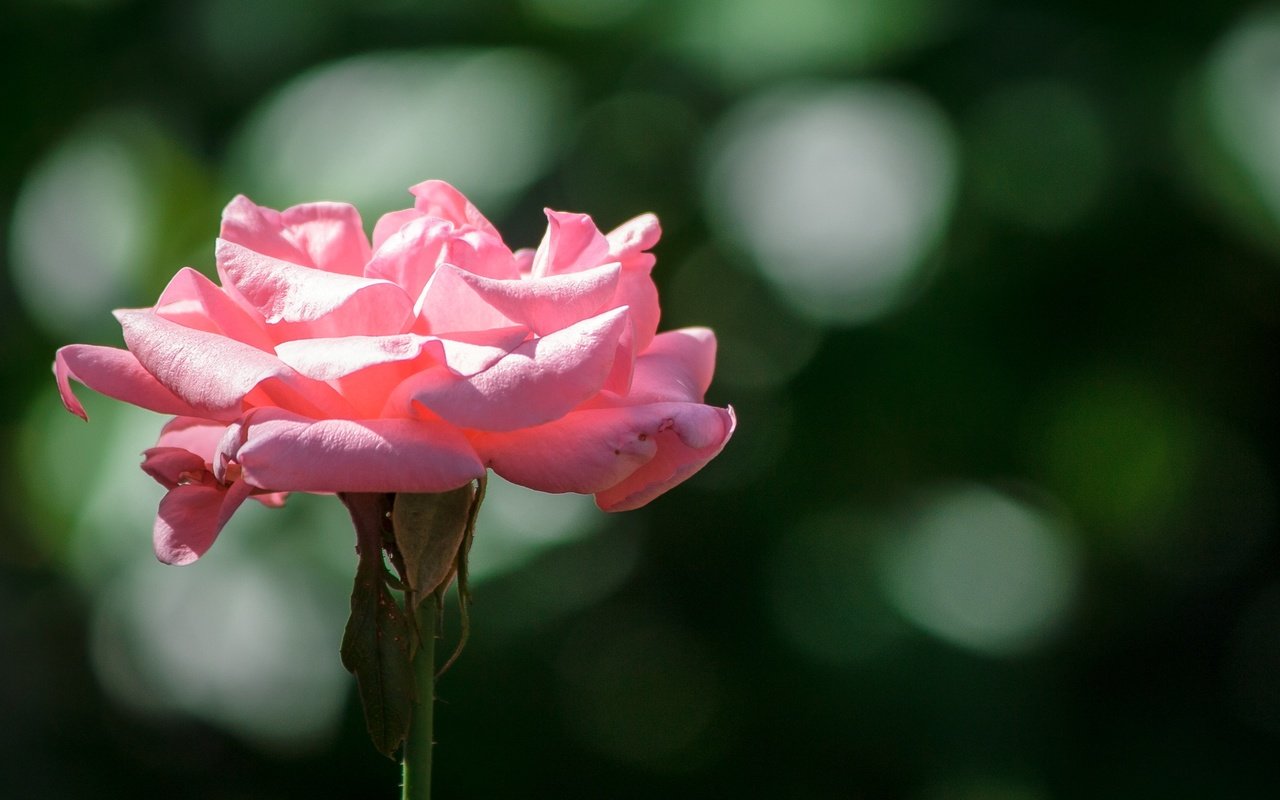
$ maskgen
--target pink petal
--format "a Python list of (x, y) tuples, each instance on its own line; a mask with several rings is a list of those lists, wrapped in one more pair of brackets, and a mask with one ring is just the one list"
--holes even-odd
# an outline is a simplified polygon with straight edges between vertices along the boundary
[(484, 430), (510, 430), (548, 422), (561, 416), (599, 391), (610, 374), (617, 352), (619, 340), (629, 323), (626, 308), (614, 309), (546, 336), (525, 342), (486, 370), (470, 377), (461, 377), (441, 367), (427, 370), (407, 381), (397, 392), (459, 426)]
[(223, 335), (265, 350), (271, 350), (273, 343), (258, 321), (254, 319), (220, 288), (198, 271), (188, 267), (180, 270), (168, 284), (153, 310), (159, 316), (190, 328)]
[(649, 250), (657, 244), (661, 235), (661, 228), (657, 217), (649, 212), (627, 221), (606, 235), (610, 259), (621, 261)]
[(236, 481), (229, 489), (218, 485), (194, 484), (180, 485), (171, 489), (161, 501), (153, 531), (153, 543), (156, 555), (161, 562), (174, 565), (191, 564), (207, 551), (233, 513), (249, 495), (252, 488), (242, 481)]
[(495, 322), (469, 322), (469, 316), (479, 320), (509, 320), (526, 326), (539, 335), (546, 335), (597, 314), (615, 294), (621, 271), (619, 264), (608, 264), (569, 274), (527, 279), (494, 280), (447, 265), (441, 267), (430, 291), (424, 294), (423, 313), (435, 331), (462, 330), (496, 326)]
[(276, 349), (277, 357), (304, 376), (330, 383), (357, 411), (350, 417), (411, 416), (406, 399), (387, 407), (387, 402), (397, 386), (413, 375), (436, 365), (443, 365), (456, 375), (469, 376), (489, 368), (526, 338), (528, 329), (508, 327), (481, 332), (468, 336), (466, 341), (414, 334), (400, 334), (382, 337), (355, 336), (351, 337), (308, 339), (281, 343)]
[(230, 429), (221, 446), (223, 460), (231, 459), (240, 464), (242, 479), (262, 489), (316, 492), (439, 492), (454, 489), (484, 474), (484, 467), (465, 437), (456, 429), (440, 421), (400, 419), (346, 420), (311, 420), (276, 409), (263, 409), (250, 413), (240, 427)]
[(452, 373), (461, 376), (471, 376), (488, 369), (524, 342), (528, 336), (528, 330), (522, 327), (496, 328), (474, 332), (451, 334), (445, 337), (438, 337), (444, 351), (445, 364)]
[(290, 493), (286, 492), (275, 492), (273, 493), (265, 493), (252, 495), (252, 498), (268, 508), (283, 508)]
[(184, 475), (208, 475), (208, 466), (204, 458), (182, 447), (170, 446), (159, 446), (151, 448), (144, 452), (144, 460), (141, 466), (146, 473), (162, 485), (171, 490), (183, 482)]
[(630, 308), (635, 331), (635, 345), (637, 352), (643, 352), (649, 345), (657, 331), (660, 318), (660, 311), (658, 291), (646, 268), (638, 269), (627, 267), (621, 273), (616, 294), (610, 304), (616, 306), (625, 305)]
[(518, 324), (515, 319), (506, 315), (486, 301), (468, 281), (469, 273), (449, 265), (442, 265), (434, 274), (422, 293), (418, 306), (418, 314), (433, 334), (445, 335), (457, 332), (471, 332), (497, 328), (509, 328)]
[(182, 409), (169, 412), (187, 416), (202, 416), (222, 419), (238, 417), (245, 404), (283, 405), (320, 416), (343, 416), (350, 413), (350, 407), (326, 384), (305, 378), (270, 354), (243, 343), (214, 334), (184, 327), (148, 311), (120, 310), (115, 313), (122, 325), (125, 341), (143, 368), (168, 390), (186, 404)]
[(643, 352), (656, 333), (660, 318), (659, 294), (649, 274), (655, 262), (653, 255), (643, 252), (656, 245), (661, 235), (661, 230), (657, 217), (652, 214), (643, 214), (621, 225), (606, 236), (609, 249), (609, 259), (622, 262), (623, 271), (614, 305), (630, 305), (636, 330), (637, 350)]
[(353, 337), (310, 339), (282, 343), (277, 349), (278, 357), (302, 374), (315, 379), (327, 381), (353, 406), (353, 418), (380, 416), (387, 399), (406, 377), (431, 366), (445, 361), (445, 348), (437, 338), (412, 334), (399, 334), (385, 337)]
[(631, 388), (626, 400), (628, 404), (647, 402), (701, 402), (711, 382), (715, 366), (716, 342), (714, 333), (709, 328), (685, 328), (660, 334), (654, 338), (648, 349), (636, 359), (635, 371)]
[(701, 412), (694, 417), (675, 416), (657, 431), (658, 452), (653, 458), (617, 485), (596, 494), (596, 504), (605, 511), (620, 511), (631, 510), (642, 506), (694, 474), (721, 451), (736, 427), (736, 417), (732, 408), (722, 409), (714, 407), (692, 405), (691, 408), (711, 409), (720, 420), (715, 425)]
[(401, 287), (409, 298), (417, 298), (435, 270), (443, 248), (455, 228), (447, 221), (423, 216), (409, 221), (382, 241), (366, 267), (365, 277), (391, 281)]
[(453, 265), (475, 274), (496, 279), (518, 279), (519, 273), (513, 255), (499, 237), (473, 230), (464, 230), (448, 240), (443, 247), (440, 258), (440, 263)]
[(224, 239), (270, 257), (330, 272), (360, 276), (370, 256), (370, 248), (357, 210), (348, 204), (327, 202), (298, 205), (281, 212), (258, 206), (242, 195), (234, 198), (224, 211), (220, 236)]
[(524, 277), (529, 277), (532, 271), (536, 250), (532, 248), (521, 248), (513, 253), (514, 265), (519, 276)]
[(619, 339), (611, 371), (602, 386), (602, 391), (611, 392), (620, 396), (625, 396), (629, 393), (633, 376), (636, 356), (634, 323), (631, 319)]
[(313, 270), (263, 255), (226, 240), (219, 240), (216, 252), (218, 270), (225, 286), (230, 286), (261, 314), (276, 341), (323, 336), (362, 334), (377, 335), (404, 332), (412, 319), (412, 301), (399, 286), (386, 281)]
[(77, 344), (61, 347), (55, 355), (54, 374), (64, 406), (73, 413), (87, 420), (87, 413), (72, 391), (69, 380), (79, 382), (99, 393), (146, 409), (166, 414), (196, 415), (202, 412), (163, 385), (143, 367), (134, 354), (126, 350), (101, 346)]
[(589, 215), (556, 211), (545, 209), (548, 225), (545, 235), (535, 254), (531, 273), (537, 277), (578, 271), (595, 267), (612, 260), (609, 256), (609, 243), (597, 228)]
[(407, 222), (383, 241), (366, 268), (366, 277), (385, 279), (400, 285), (409, 297), (417, 298), (440, 265), (448, 263), (466, 271), (494, 278), (514, 278), (518, 276), (512, 254), (498, 237), (470, 229), (459, 230), (450, 222), (432, 217), (421, 217)]
[(415, 209), (430, 216), (448, 220), (458, 226), (470, 226), (486, 234), (500, 238), (499, 232), (462, 193), (446, 182), (439, 180), (427, 180), (410, 188), (410, 192), (415, 196)]
[(416, 209), (409, 208), (384, 214), (375, 224), (372, 240), (373, 249), (375, 253), (380, 249), (387, 239), (413, 220), (421, 219), (424, 215)]
[(156, 448), (182, 448), (200, 457), (204, 463), (211, 464), (217, 451), (218, 444), (224, 434), (227, 424), (220, 422), (215, 422), (200, 418), (179, 416), (167, 423), (163, 428), (156, 444)]
[(479, 454), (492, 469), (507, 480), (541, 491), (590, 493), (616, 492), (629, 498), (635, 486), (648, 486), (655, 479), (666, 478), (640, 505), (693, 472), (720, 450), (733, 426), (731, 412), (705, 405), (684, 403), (661, 403), (647, 405), (574, 411), (560, 419), (544, 425), (506, 432), (475, 432), (471, 438)]
[(323, 381), (334, 380), (373, 366), (414, 360), (426, 353), (437, 361), (444, 361), (444, 348), (438, 338), (409, 333), (384, 336), (355, 336), (303, 339), (280, 343), (276, 348), (276, 355), (283, 362), (307, 377)]

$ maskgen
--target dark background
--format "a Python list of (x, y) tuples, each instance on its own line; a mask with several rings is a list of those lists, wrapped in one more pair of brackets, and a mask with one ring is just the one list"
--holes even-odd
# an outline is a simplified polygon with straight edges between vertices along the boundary
[(406, 187), (428, 177), (449, 178), (495, 220), (513, 246), (537, 244), (544, 206), (592, 213), (604, 229), (646, 210), (665, 221), (655, 277), (664, 295), (664, 327), (710, 323), (720, 334), (719, 372), (708, 401), (738, 409), (737, 437), (705, 472), (638, 512), (607, 517), (575, 498), (541, 498), (499, 485), (477, 533), (472, 642), (440, 687), (436, 784), (438, 797), (733, 797), (978, 799), (1280, 797), (1280, 572), (1278, 568), (1275, 344), (1280, 303), (1280, 10), (1227, 0), (1189, 5), (935, 0), (484, 0), (468, 2), (16, 0), (0, 21), (0, 237), (0, 351), (4, 370), (0, 560), (0, 795), (7, 797), (395, 797), (398, 769), (371, 748), (337, 651), (354, 562), (344, 509), (332, 498), (294, 497), (285, 511), (245, 510), (198, 565), (171, 569), (153, 561), (148, 533), (159, 489), (134, 467), (161, 420), (90, 396), (88, 427), (60, 409), (49, 368), (55, 347), (74, 341), (120, 344), (110, 308), (149, 305), (178, 266), (210, 268), (219, 210), (237, 191), (277, 207), (318, 198), (357, 201), (367, 222), (407, 202)]

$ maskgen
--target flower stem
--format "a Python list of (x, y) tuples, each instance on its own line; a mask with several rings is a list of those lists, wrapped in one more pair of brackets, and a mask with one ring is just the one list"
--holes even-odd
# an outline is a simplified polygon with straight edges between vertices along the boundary
[(414, 703), (409, 735), (404, 746), (402, 765), (402, 800), (429, 800), (431, 791), (435, 665), (434, 643), (437, 602), (434, 594), (428, 594), (422, 601), (416, 613), (421, 636), (419, 645), (412, 661), (416, 698)]

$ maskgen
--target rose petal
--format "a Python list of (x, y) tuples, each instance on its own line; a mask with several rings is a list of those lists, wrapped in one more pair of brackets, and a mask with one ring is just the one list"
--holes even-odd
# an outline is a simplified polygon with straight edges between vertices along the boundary
[(468, 282), (466, 271), (443, 264), (435, 273), (424, 289), (418, 304), (418, 314), (432, 333), (442, 335), (480, 331), (496, 328), (507, 328), (517, 325), (516, 321), (485, 301)]
[(276, 355), (283, 362), (307, 377), (323, 381), (334, 380), (373, 366), (414, 360), (427, 353), (438, 361), (444, 361), (444, 348), (438, 338), (413, 334), (397, 334), (388, 336), (352, 336), (303, 339), (280, 343), (276, 348)]
[(697, 472), (723, 449), (736, 427), (736, 416), (731, 408), (723, 409), (707, 406), (691, 406), (700, 409), (711, 409), (719, 418), (719, 424), (711, 423), (702, 412), (695, 416), (674, 416), (669, 427), (664, 425), (657, 433), (658, 451), (654, 457), (617, 485), (596, 494), (596, 503), (602, 509), (609, 512), (631, 510), (644, 505)]
[(215, 422), (200, 418), (179, 416), (167, 423), (163, 428), (156, 444), (156, 448), (182, 448), (198, 456), (206, 463), (211, 464), (217, 451), (217, 446), (223, 435), (227, 425), (221, 422)]
[(376, 335), (404, 332), (412, 319), (412, 301), (399, 286), (387, 281), (314, 270), (257, 253), (233, 242), (219, 239), (216, 250), (218, 270), (225, 286), (230, 286), (260, 313), (276, 341), (313, 337), (357, 334)]
[(732, 427), (731, 411), (692, 403), (659, 403), (646, 405), (574, 411), (563, 418), (544, 425), (506, 432), (476, 432), (470, 437), (481, 456), (492, 469), (507, 480), (546, 492), (613, 493), (621, 495), (620, 503), (647, 489), (652, 492), (635, 505), (640, 505), (689, 475), (721, 449)]
[(423, 297), (422, 312), (434, 332), (481, 329), (515, 323), (523, 324), (539, 335), (546, 335), (597, 314), (614, 295), (617, 289), (621, 268), (619, 264), (608, 264), (575, 273), (528, 279), (494, 280), (446, 264), (440, 267)]
[(510, 327), (463, 333), (454, 333), (444, 337), (437, 337), (444, 349), (444, 363), (453, 374), (461, 376), (472, 376), (490, 368), (527, 339), (529, 332), (525, 327)]
[(640, 254), (654, 247), (661, 237), (661, 228), (657, 217), (651, 213), (646, 213), (629, 220), (607, 234), (608, 249), (611, 259), (621, 261)]
[(713, 376), (716, 351), (716, 337), (709, 328), (694, 327), (665, 332), (655, 337), (646, 351), (637, 358), (631, 389), (626, 398), (627, 405), (646, 402), (702, 402)]
[(317, 492), (439, 492), (454, 489), (484, 474), (484, 467), (468, 441), (458, 430), (442, 422), (404, 419), (341, 420), (311, 420), (276, 409), (263, 409), (249, 413), (241, 425), (229, 430), (220, 447), (222, 461), (233, 460), (240, 465), (242, 478), (260, 489)]
[(413, 220), (421, 219), (424, 215), (416, 209), (408, 208), (384, 214), (375, 224), (372, 239), (372, 246), (375, 254), (382, 247), (386, 240)]
[(289, 495), (289, 492), (276, 492), (272, 493), (253, 494), (252, 498), (268, 508), (280, 508), (284, 506)]
[(175, 413), (186, 416), (202, 416), (222, 419), (239, 416), (245, 403), (259, 402), (283, 405), (320, 416), (346, 416), (351, 408), (328, 385), (303, 377), (272, 355), (240, 342), (214, 334), (184, 327), (147, 311), (121, 310), (115, 313), (123, 328), (125, 341), (143, 368), (168, 390), (187, 404)]
[(517, 272), (520, 277), (528, 277), (532, 274), (533, 263), (536, 252), (534, 248), (521, 248), (513, 253), (513, 259)]
[(208, 465), (203, 457), (182, 447), (174, 446), (157, 446), (144, 451), (144, 460), (141, 466), (146, 473), (167, 489), (173, 489), (182, 481), (184, 474), (209, 474)]
[(240, 194), (224, 209), (220, 237), (270, 257), (330, 272), (359, 276), (370, 257), (370, 249), (358, 211), (348, 204), (327, 202), (312, 203), (295, 206), (280, 212), (257, 205)]
[(617, 352), (619, 340), (628, 325), (627, 308), (614, 309), (546, 336), (525, 342), (486, 370), (470, 377), (460, 377), (443, 368), (429, 369), (407, 381), (397, 392), (459, 426), (484, 430), (510, 430), (548, 422), (561, 416), (599, 391), (610, 374)]
[(454, 226), (448, 221), (423, 216), (409, 221), (382, 241), (366, 267), (365, 275), (369, 278), (388, 280), (400, 286), (409, 298), (417, 298), (435, 270), (443, 248), (454, 231)]
[(157, 558), (165, 564), (184, 565), (194, 562), (208, 550), (233, 513), (249, 495), (252, 488), (242, 481), (236, 481), (229, 489), (217, 485), (195, 484), (180, 485), (171, 489), (161, 501), (153, 530), (153, 544)]
[(89, 417), (71, 389), (70, 380), (75, 380), (103, 395), (164, 414), (196, 415), (202, 412), (167, 388), (148, 372), (133, 353), (123, 349), (91, 345), (76, 344), (62, 347), (56, 352), (53, 370), (63, 404), (70, 411), (85, 420)]
[(519, 278), (519, 272), (512, 253), (500, 239), (478, 231), (464, 231), (446, 242), (441, 252), (440, 263), (454, 265), (474, 274), (501, 280), (513, 280)]
[(630, 308), (635, 332), (635, 346), (637, 352), (644, 352), (655, 335), (659, 324), (660, 312), (658, 291), (646, 268), (640, 269), (626, 267), (621, 273), (616, 294), (610, 305), (617, 306), (625, 305)]
[(371, 278), (382, 278), (400, 285), (409, 297), (419, 298), (414, 312), (419, 315), (422, 302), (420, 295), (440, 265), (450, 264), (469, 272), (495, 278), (516, 278), (518, 274), (511, 252), (497, 237), (473, 230), (459, 230), (450, 222), (431, 217), (421, 217), (408, 222), (384, 240), (367, 266), (366, 275)]
[(448, 220), (458, 227), (470, 226), (493, 237), (501, 238), (498, 231), (463, 194), (447, 182), (439, 180), (428, 180), (411, 187), (409, 191), (415, 196), (414, 209), (429, 216)]
[(163, 291), (153, 310), (159, 316), (190, 328), (223, 335), (265, 350), (272, 350), (272, 341), (260, 324), (255, 320), (218, 286), (196, 270), (186, 267), (178, 272)]
[(598, 266), (611, 260), (609, 256), (609, 243), (597, 228), (589, 215), (544, 209), (548, 220), (547, 231), (535, 254), (531, 273), (537, 277), (578, 271)]

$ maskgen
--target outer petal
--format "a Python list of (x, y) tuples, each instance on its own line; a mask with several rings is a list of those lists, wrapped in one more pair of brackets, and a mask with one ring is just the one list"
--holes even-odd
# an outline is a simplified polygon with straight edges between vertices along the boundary
[(661, 237), (661, 228), (657, 217), (649, 212), (627, 221), (606, 235), (610, 257), (622, 261), (639, 255), (655, 246)]
[(93, 345), (74, 344), (60, 348), (55, 355), (54, 374), (64, 406), (73, 413), (87, 420), (87, 413), (70, 388), (70, 380), (75, 380), (104, 395), (150, 410), (166, 414), (193, 415), (204, 413), (166, 387), (144, 368), (135, 355), (127, 350)]
[(610, 374), (618, 349), (619, 340), (629, 323), (626, 308), (609, 311), (544, 337), (525, 342), (486, 370), (468, 378), (460, 377), (443, 368), (430, 369), (408, 381), (397, 391), (456, 425), (483, 430), (512, 430), (548, 422), (561, 416), (599, 391)]
[(456, 488), (484, 474), (484, 466), (462, 433), (443, 422), (405, 419), (343, 420), (311, 420), (276, 409), (262, 409), (248, 414), (241, 425), (229, 430), (221, 445), (221, 463), (232, 459), (240, 464), (242, 479), (261, 489), (318, 492), (440, 492)]
[(144, 452), (143, 470), (160, 484), (171, 490), (184, 482), (184, 475), (202, 476), (208, 472), (208, 464), (204, 458), (182, 447), (170, 446), (159, 446), (151, 448)]
[(538, 277), (577, 271), (594, 267), (612, 260), (609, 255), (609, 243), (597, 228), (589, 215), (544, 209), (548, 220), (548, 228), (535, 254), (532, 267), (532, 274)]
[[(637, 507), (689, 475), (719, 451), (732, 429), (732, 413), (723, 409), (691, 403), (661, 403), (648, 405), (575, 411), (549, 424), (513, 431), (473, 433), (472, 440), (486, 463), (498, 474), (516, 483), (547, 492), (618, 493), (628, 500), (637, 487), (651, 491), (631, 507)], [(617, 509), (601, 503), (608, 511)]]
[(153, 310), (159, 316), (187, 327), (222, 335), (265, 350), (272, 350), (272, 341), (258, 321), (254, 319), (218, 286), (196, 270), (186, 267), (177, 273), (162, 293)]
[(659, 294), (649, 274), (655, 262), (654, 257), (646, 251), (656, 245), (661, 235), (661, 230), (657, 217), (652, 214), (643, 214), (621, 225), (606, 236), (609, 249), (609, 258), (623, 263), (623, 272), (614, 305), (630, 305), (635, 326), (637, 350), (643, 351), (656, 333), (660, 318)]
[(153, 544), (157, 558), (167, 564), (184, 565), (194, 562), (207, 551), (230, 517), (249, 495), (252, 488), (242, 481), (237, 481), (227, 488), (214, 484), (194, 483), (173, 487), (161, 501), (153, 532)]
[(272, 355), (245, 344), (211, 333), (190, 329), (164, 319), (149, 311), (121, 310), (115, 312), (122, 325), (125, 340), (143, 368), (168, 390), (184, 402), (184, 408), (172, 413), (225, 419), (239, 417), (245, 403), (282, 404), (322, 416), (346, 416), (351, 408), (326, 384), (303, 377)]
[(233, 242), (219, 240), (216, 253), (218, 268), (224, 284), (231, 286), (259, 313), (270, 328), (276, 341), (310, 337), (359, 334), (376, 335), (403, 332), (412, 318), (412, 301), (399, 286), (386, 281), (313, 270), (257, 253)]
[(217, 451), (217, 447), (227, 427), (225, 423), (190, 417), (176, 417), (164, 426), (156, 444), (156, 448), (182, 448), (200, 457), (204, 463), (211, 464)]
[(641, 507), (694, 474), (721, 451), (736, 427), (736, 417), (731, 407), (726, 409), (704, 406), (693, 406), (713, 410), (721, 419), (718, 427), (701, 420), (695, 423), (688, 419), (674, 417), (669, 426), (661, 426), (657, 434), (658, 451), (654, 458), (615, 486), (596, 494), (596, 504), (605, 511), (624, 511)]
[(617, 292), (611, 305), (626, 305), (631, 308), (632, 318), (635, 330), (635, 345), (638, 352), (644, 351), (649, 345), (657, 331), (660, 318), (660, 311), (658, 291), (647, 270), (627, 267), (621, 272)]
[(242, 195), (233, 199), (223, 212), (221, 237), (264, 255), (301, 265), (349, 275), (361, 275), (371, 254), (358, 211), (348, 204), (327, 202), (312, 203), (295, 206), (282, 212), (258, 206)]
[(616, 293), (621, 269), (619, 264), (608, 264), (571, 274), (528, 279), (494, 280), (448, 265), (442, 265), (424, 295), (421, 312), (435, 331), (472, 330), (514, 323), (523, 324), (539, 335), (546, 335), (599, 313)]
[(713, 376), (716, 351), (716, 337), (710, 329), (698, 327), (665, 332), (655, 337), (647, 350), (637, 359), (630, 392), (625, 402), (632, 404), (646, 402), (702, 402)]

